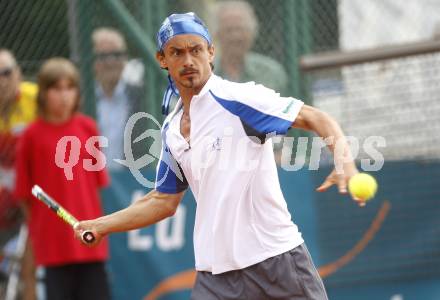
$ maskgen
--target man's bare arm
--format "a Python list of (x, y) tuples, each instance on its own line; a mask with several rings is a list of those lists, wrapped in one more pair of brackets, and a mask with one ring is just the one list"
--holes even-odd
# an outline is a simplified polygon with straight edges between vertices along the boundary
[(83, 230), (92, 230), (98, 243), (102, 237), (111, 233), (127, 231), (144, 227), (154, 224), (174, 214), (185, 192), (183, 192), (176, 194), (166, 194), (153, 190), (134, 202), (126, 208), (111, 214), (92, 220), (83, 221), (79, 223), (75, 229), (77, 238), (79, 238)]
[[(318, 135), (324, 139), (331, 137), (334, 137), (335, 140), (345, 140), (345, 137), (341, 128), (337, 122), (328, 114), (318, 109), (308, 105), (303, 105), (303, 106), (293, 124), (292, 127), (316, 132)], [(329, 147), (334, 153), (334, 142)]]
[(331, 142), (327, 144), (334, 156), (335, 166), (335, 170), (329, 175), (321, 186), (316, 189), (319, 191), (324, 191), (334, 184), (338, 186), (339, 193), (347, 193), (347, 188), (348, 180), (358, 172), (352, 157), (349, 145), (341, 128), (337, 122), (330, 116), (326, 113), (308, 105), (304, 105), (300, 111), (292, 127), (312, 131), (325, 140)]

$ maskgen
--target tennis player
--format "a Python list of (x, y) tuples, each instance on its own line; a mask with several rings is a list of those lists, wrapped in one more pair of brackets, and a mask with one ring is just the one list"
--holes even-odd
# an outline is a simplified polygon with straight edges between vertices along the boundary
[[(317, 190), (323, 191), (335, 184), (341, 193), (346, 193), (348, 179), (358, 172), (355, 165), (349, 155), (350, 151), (340, 126), (328, 115), (294, 98), (284, 98), (274, 91), (256, 83), (236, 83), (225, 80), (213, 74), (214, 47), (209, 33), (203, 22), (193, 13), (171, 15), (165, 19), (157, 34), (157, 59), (162, 69), (168, 70), (170, 83), (164, 97), (163, 110), (166, 114), (171, 93), (178, 93), (180, 98), (174, 110), (167, 116), (162, 128), (163, 145), (161, 159), (157, 167), (156, 188), (125, 209), (97, 219), (80, 222), (76, 229), (77, 237), (84, 230), (93, 230), (98, 242), (103, 237), (111, 233), (131, 230), (153, 224), (174, 214), (187, 188), (191, 188), (197, 203), (194, 237), (194, 244), (197, 278), (192, 293), (192, 299), (202, 300), (219, 299), (327, 299), (325, 288), (308, 252), (297, 226), (293, 223), (279, 184), (270, 136), (285, 134), (292, 127), (314, 131), (323, 138), (333, 137), (338, 142), (329, 146), (335, 156), (335, 169)], [(342, 151), (335, 151), (335, 144), (342, 145)]]

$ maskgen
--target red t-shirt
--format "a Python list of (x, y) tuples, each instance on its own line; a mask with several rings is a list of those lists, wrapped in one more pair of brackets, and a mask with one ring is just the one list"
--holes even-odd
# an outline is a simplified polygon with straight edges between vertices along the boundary
[[(97, 161), (86, 150), (85, 145), (89, 137), (99, 135), (94, 120), (81, 114), (77, 113), (68, 122), (58, 125), (49, 123), (39, 118), (27, 128), (20, 139), (17, 146), (15, 195), (17, 199), (23, 199), (29, 203), (30, 209), (29, 230), (37, 265), (49, 266), (106, 260), (108, 256), (108, 244), (106, 239), (96, 247), (90, 248), (83, 245), (75, 238), (71, 227), (65, 223), (52, 211), (40, 201), (31, 195), (32, 185), (37, 184), (74, 216), (80, 220), (97, 218), (102, 215), (102, 211), (99, 193), (99, 188), (106, 186), (110, 181), (105, 169), (98, 171), (87, 171), (83, 166), (83, 159), (92, 159), (93, 164)], [(57, 166), (55, 157), (58, 140), (66, 136), (73, 136), (78, 138), (81, 143), (78, 162), (72, 169), (72, 180), (68, 180), (63, 169)], [(69, 155), (75, 152), (72, 148), (74, 143), (67, 143), (64, 162), (68, 161)]]

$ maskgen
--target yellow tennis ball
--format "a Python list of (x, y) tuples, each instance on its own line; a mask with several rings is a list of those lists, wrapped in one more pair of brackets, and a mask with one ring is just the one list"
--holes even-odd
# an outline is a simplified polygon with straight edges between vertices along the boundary
[(348, 186), (349, 187), (349, 191), (353, 198), (356, 198), (365, 201), (369, 200), (374, 197), (377, 190), (378, 186), (377, 182), (374, 177), (366, 173), (359, 173), (350, 178)]

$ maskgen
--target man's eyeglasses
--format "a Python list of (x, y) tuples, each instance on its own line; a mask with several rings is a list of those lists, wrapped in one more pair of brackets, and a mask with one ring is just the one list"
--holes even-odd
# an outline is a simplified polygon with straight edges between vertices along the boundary
[(118, 60), (126, 58), (127, 56), (126, 52), (122, 51), (110, 51), (112, 52), (107, 52), (95, 53), (95, 59), (98, 60), (102, 61), (111, 60)]
[(14, 70), (14, 67), (7, 67), (9, 68), (0, 69), (0, 78), (3, 77), (5, 77), (6, 78), (11, 76)]

